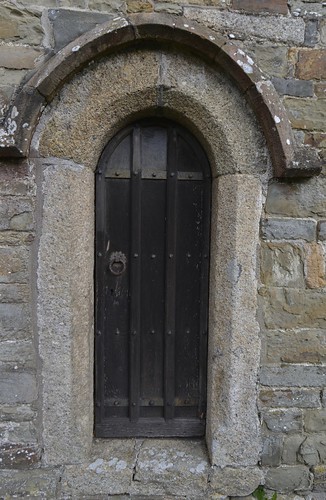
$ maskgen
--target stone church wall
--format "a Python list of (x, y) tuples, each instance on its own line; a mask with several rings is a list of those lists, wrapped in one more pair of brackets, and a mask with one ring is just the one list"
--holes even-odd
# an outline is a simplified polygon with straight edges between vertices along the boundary
[[(259, 463), (261, 474), (260, 481), (269, 497), (276, 490), (278, 500), (326, 500), (326, 308), (326, 170), (325, 165), (320, 174), (309, 178), (286, 181), (271, 177), (265, 179), (260, 233), (257, 318), (260, 326), (261, 351), (257, 414), (261, 425), (262, 447)], [(212, 0), (206, 3), (201, 0), (160, 2), (152, 0), (29, 0), (4, 0), (0, 5), (0, 112), (5, 117), (12, 99), (22, 83), (43, 63), (77, 37), (101, 23), (133, 13), (168, 13), (195, 21), (224, 36), (251, 57), (273, 83), (288, 113), (297, 146), (307, 150), (316, 150), (324, 161), (326, 154), (326, 3), (307, 0)], [(106, 498), (104, 491), (96, 485), (89, 491), (89, 483), (75, 496), (73, 489), (63, 486), (65, 476), (73, 485), (78, 474), (71, 463), (50, 466), (43, 461), (42, 370), (42, 355), (38, 348), (36, 264), (34, 256), (43, 202), (36, 196), (39, 172), (36, 163), (25, 159), (1, 158), (0, 163), (0, 497), (27, 496), (34, 498), (93, 498)], [(200, 478), (195, 490), (152, 489), (149, 498), (210, 498), (220, 500), (250, 495), (241, 488), (224, 494), (227, 471), (212, 482), (217, 488), (208, 490), (209, 474)], [(146, 496), (149, 479), (144, 468), (137, 476), (139, 490), (129, 490), (130, 477), (109, 493), (123, 499), (133, 495), (140, 499)], [(125, 445), (124, 453), (138, 457), (137, 444)], [(150, 443), (143, 451), (143, 463), (151, 454)], [(193, 446), (198, 458), (204, 453), (199, 443)], [(92, 471), (104, 464), (94, 459)], [(189, 477), (180, 474), (175, 481)]]

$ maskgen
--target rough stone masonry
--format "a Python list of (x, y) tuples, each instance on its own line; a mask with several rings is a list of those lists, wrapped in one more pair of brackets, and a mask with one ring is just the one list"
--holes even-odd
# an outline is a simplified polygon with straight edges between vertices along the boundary
[[(250, 95), (239, 91), (233, 80), (186, 51), (148, 47), (142, 52), (122, 45), (116, 54), (104, 53), (59, 83), (56, 95), (37, 95), (43, 111), (26, 158), (16, 158), (9, 152), (0, 159), (0, 498), (126, 498), (249, 499), (260, 484), (268, 499), (277, 491), (277, 500), (326, 500), (326, 167), (317, 175), (281, 179), (274, 175), (262, 128), (254, 116)], [(93, 129), (107, 112), (114, 124), (147, 101), (154, 110), (162, 93), (165, 107), (175, 109), (202, 132), (202, 144), (212, 144), (209, 154), (211, 163), (219, 161), (214, 188), (224, 202), (226, 216), (212, 213), (217, 229), (216, 241), (223, 243), (223, 235), (231, 240), (231, 252), (248, 270), (240, 284), (215, 280), (229, 299), (223, 306), (232, 316), (233, 300), (252, 312), (256, 321), (238, 328), (237, 351), (230, 354), (229, 343), (207, 354), (223, 364), (234, 363), (235, 379), (238, 365), (244, 361), (243, 373), (250, 372), (248, 394), (258, 395), (249, 410), (236, 389), (237, 380), (230, 379), (230, 392), (233, 396), (222, 409), (215, 409), (214, 394), (210, 403), (212, 418), (246, 420), (246, 411), (253, 412), (253, 436), (259, 424), (260, 445), (257, 458), (249, 447), (241, 449), (237, 436), (228, 436), (236, 458), (219, 465), (210, 461), (204, 441), (142, 439), (96, 440), (85, 431), (84, 404), (92, 415), (92, 364), (86, 372), (85, 352), (92, 352), (92, 341), (77, 337), (82, 325), (92, 332), (92, 289), (92, 261), (80, 263), (70, 248), (86, 245), (91, 255), (94, 236), (92, 232), (94, 159), (105, 145), (105, 138)], [(3, 121), (9, 117), (12, 134), (23, 134), (30, 128), (29, 122), (16, 122), (17, 110), (13, 105), (24, 83), (79, 37), (111, 21), (137, 14), (168, 14), (190, 25), (194, 20), (245, 53), (272, 82), (290, 120), (296, 148), (309, 158), (313, 152), (324, 162), (326, 155), (326, 2), (310, 0), (174, 0), (162, 2), (153, 0), (3, 0), (0, 5), (0, 114)], [(108, 105), (98, 91), (104, 78), (116, 86), (107, 90), (111, 100)], [(68, 388), (78, 383), (83, 405), (67, 398)], [(251, 348), (260, 350), (260, 358), (243, 355), (244, 346), (254, 337)], [(249, 232), (232, 230), (240, 221), (243, 229), (247, 223), (243, 214), (254, 220)], [(223, 136), (206, 124), (220, 121)], [(60, 402), (60, 422), (50, 412)], [(72, 312), (78, 300), (83, 305), (79, 316)], [(67, 261), (73, 271), (64, 279)], [(232, 206), (227, 193), (241, 202)], [(217, 266), (220, 277), (228, 276), (226, 270)], [(139, 83), (139, 68), (143, 69), (144, 83)], [(56, 426), (63, 441), (57, 446)], [(136, 86), (138, 94), (126, 103)], [(259, 336), (250, 337), (259, 324)], [(89, 218), (80, 220), (81, 212), (87, 212)], [(54, 310), (63, 312), (59, 320)], [(82, 294), (73, 293), (80, 285)], [(0, 127), (0, 140), (6, 134)], [(255, 292), (246, 295), (247, 286)], [(245, 130), (237, 132), (240, 122)], [(252, 245), (245, 241), (249, 233)]]

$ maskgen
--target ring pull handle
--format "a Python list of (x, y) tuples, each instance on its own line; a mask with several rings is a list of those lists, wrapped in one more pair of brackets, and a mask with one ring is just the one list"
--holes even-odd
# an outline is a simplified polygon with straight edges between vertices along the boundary
[(127, 258), (123, 252), (117, 251), (119, 252), (112, 252), (109, 257), (109, 269), (112, 274), (118, 276), (122, 274), (126, 269), (127, 262)]

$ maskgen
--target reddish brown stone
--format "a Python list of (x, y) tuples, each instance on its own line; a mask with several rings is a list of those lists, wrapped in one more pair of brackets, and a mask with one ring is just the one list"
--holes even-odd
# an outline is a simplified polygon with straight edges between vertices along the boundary
[(268, 0), (232, 0), (232, 8), (238, 10), (242, 10), (253, 13), (260, 12), (266, 12), (276, 14), (287, 14), (288, 12), (287, 4), (287, 0), (272, 0), (274, 1)]
[(8, 469), (15, 468), (24, 468), (32, 466), (39, 462), (41, 454), (39, 449), (36, 445), (12, 444), (7, 444), (1, 445), (0, 456), (1, 457), (0, 466), (2, 468)]
[(315, 79), (319, 80), (326, 79), (326, 49), (309, 49), (305, 50), (303, 49), (298, 51), (298, 61), (296, 67), (296, 77), (306, 80)]

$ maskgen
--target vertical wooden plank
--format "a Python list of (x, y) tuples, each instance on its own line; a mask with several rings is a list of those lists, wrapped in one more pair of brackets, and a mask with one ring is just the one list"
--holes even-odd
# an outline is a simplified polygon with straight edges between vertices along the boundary
[(166, 263), (165, 304), (165, 341), (164, 364), (164, 415), (166, 420), (173, 419), (174, 415), (175, 375), (175, 316), (176, 282), (176, 230), (177, 226), (176, 222), (177, 206), (177, 134), (174, 127), (169, 127), (168, 132), (167, 184), (166, 195), (166, 205), (167, 209), (166, 218), (166, 252), (165, 259)]
[(106, 208), (105, 197), (106, 189), (104, 175), (101, 164), (96, 174), (96, 235), (95, 262), (96, 284), (95, 297), (96, 295), (95, 314), (95, 365), (96, 369), (95, 376), (95, 424), (99, 425), (103, 422), (104, 400), (104, 366), (103, 343), (103, 338), (105, 326), (104, 309), (104, 290), (105, 244), (106, 231), (105, 230)]
[[(199, 404), (199, 418), (206, 418), (206, 398), (207, 384), (207, 356), (208, 334), (208, 328), (209, 274), (209, 259), (210, 237), (211, 200), (211, 179), (210, 174), (206, 171), (204, 171), (203, 192), (203, 201), (202, 205), (203, 213), (203, 229), (201, 274), (200, 295), (200, 358), (199, 387), (200, 391)], [(207, 170), (210, 168), (207, 165)]]
[(130, 263), (131, 267), (130, 272), (130, 295), (131, 299), (130, 306), (130, 389), (129, 412), (130, 420), (134, 422), (138, 420), (139, 416), (140, 380), (140, 321), (141, 299), (141, 200), (141, 159), (140, 161), (141, 136), (140, 127), (136, 125), (133, 131), (133, 144), (131, 182), (131, 248)]

